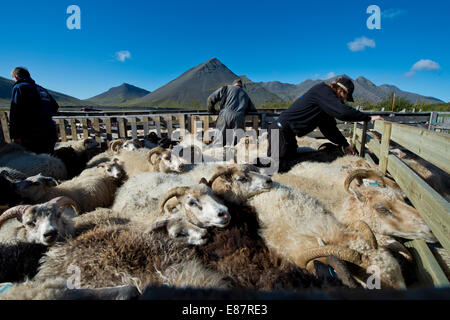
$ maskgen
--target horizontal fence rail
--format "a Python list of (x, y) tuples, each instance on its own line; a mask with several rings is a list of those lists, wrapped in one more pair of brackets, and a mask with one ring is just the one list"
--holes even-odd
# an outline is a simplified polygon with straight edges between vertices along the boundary
[[(373, 153), (379, 160), (378, 169), (384, 173), (388, 172), (398, 184), (430, 228), (443, 247), (450, 253), (450, 203), (431, 187), (406, 164), (399, 158), (389, 152), (391, 142), (397, 143), (448, 173), (450, 169), (450, 136), (422, 129), (384, 121), (376, 121), (373, 129), (381, 135), (381, 142), (367, 134), (368, 124), (363, 122), (361, 129), (355, 122), (352, 143), (360, 154), (374, 164), (374, 162), (366, 151)], [(449, 286), (448, 279), (440, 268), (428, 246), (423, 241), (415, 240), (405, 244), (416, 256), (422, 279), (437, 286)]]

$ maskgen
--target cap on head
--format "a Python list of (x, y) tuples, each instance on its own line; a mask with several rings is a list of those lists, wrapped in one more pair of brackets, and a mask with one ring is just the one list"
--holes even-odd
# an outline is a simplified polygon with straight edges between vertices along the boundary
[(233, 81), (233, 85), (238, 85), (242, 87), (243, 85), (242, 80), (241, 79), (237, 79)]
[(353, 95), (354, 89), (354, 85), (352, 81), (352, 80), (347, 77), (341, 77), (337, 79), (335, 83), (340, 87), (347, 92), (347, 101), (352, 102), (354, 102)]

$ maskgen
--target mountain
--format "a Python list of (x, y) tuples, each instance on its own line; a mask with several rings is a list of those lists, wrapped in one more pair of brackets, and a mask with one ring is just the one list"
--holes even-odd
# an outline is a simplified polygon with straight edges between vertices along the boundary
[[(11, 80), (1, 77), (0, 78), (0, 106), (5, 106), (9, 107), (11, 100), (12, 89), (14, 82)], [(85, 102), (76, 98), (60, 93), (54, 91), (48, 90), (49, 92), (58, 103), (60, 107), (65, 106), (85, 106), (86, 104)]]
[[(185, 107), (192, 108), (205, 107), (208, 96), (214, 91), (222, 86), (231, 84), (238, 76), (229, 69), (216, 58), (213, 58), (195, 67), (188, 70), (178, 77), (162, 87), (143, 97), (127, 105), (132, 106), (163, 107)], [(275, 102), (283, 102), (276, 94), (270, 92), (261, 86), (244, 77), (243, 81), (247, 88), (247, 92), (256, 105)]]
[[(355, 101), (367, 102), (380, 102), (388, 97), (394, 91), (397, 97), (403, 97), (413, 103), (420, 102), (427, 104), (445, 103), (438, 99), (404, 91), (394, 86), (384, 84), (384, 85), (377, 86), (369, 80), (363, 77), (360, 77), (353, 81), (355, 86), (354, 97)], [(258, 82), (261, 86), (274, 93), (286, 101), (293, 101), (302, 95), (312, 87), (317, 84), (325, 80), (311, 80), (309, 79), (296, 85), (287, 83), (283, 83), (275, 81), (271, 82)], [(329, 83), (337, 79), (337, 76), (324, 81)]]
[(86, 100), (85, 101), (89, 103), (92, 103), (103, 106), (111, 106), (118, 105), (126, 103), (135, 99), (141, 98), (150, 93), (151, 92), (126, 83), (123, 83), (121, 86), (114, 87), (103, 93), (93, 97)]

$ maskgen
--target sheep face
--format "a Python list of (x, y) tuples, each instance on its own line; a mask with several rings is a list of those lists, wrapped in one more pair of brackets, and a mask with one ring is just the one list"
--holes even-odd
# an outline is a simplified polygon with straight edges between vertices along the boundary
[(98, 165), (98, 167), (103, 168), (104, 168), (107, 174), (115, 179), (119, 180), (123, 178), (125, 176), (125, 172), (121, 163), (119, 163), (119, 159), (115, 158), (113, 161), (106, 163), (102, 163)]
[(227, 201), (237, 204), (243, 203), (252, 197), (263, 192), (269, 191), (272, 187), (272, 181), (270, 177), (266, 175), (260, 174), (257, 168), (250, 165), (239, 166), (235, 165), (232, 165), (225, 168), (219, 167), (210, 182), (215, 193)]
[(204, 228), (200, 228), (185, 220), (182, 215), (178, 214), (173, 216), (169, 219), (160, 221), (156, 223), (152, 226), (151, 231), (161, 228), (165, 228), (169, 236), (174, 239), (186, 243), (193, 245), (204, 245), (207, 241), (208, 231)]
[(136, 150), (142, 147), (142, 146), (138, 139), (134, 139), (132, 140), (128, 140), (122, 145), (122, 149), (130, 151)]
[(26, 240), (33, 243), (38, 243), (49, 246), (73, 233), (73, 225), (71, 219), (77, 215), (77, 209), (75, 203), (70, 199), (66, 197), (59, 197), (45, 203), (37, 205), (18, 206), (8, 210), (3, 218), (3, 222), (9, 219), (15, 218), (22, 223), (26, 236)]
[(182, 196), (177, 198), (184, 208), (183, 208), (189, 217), (195, 217), (198, 221), (199, 226), (206, 227), (225, 227), (229, 224), (231, 217), (228, 212), (228, 208), (221, 203), (214, 195), (212, 189), (203, 183), (202, 183), (189, 190)]
[[(361, 219), (368, 223), (371, 228), (377, 233), (392, 236), (401, 237), (407, 239), (423, 239), (428, 242), (436, 242), (436, 239), (427, 225), (416, 209), (406, 204), (396, 191), (389, 188), (371, 187), (366, 187), (362, 186), (354, 190), (356, 195), (352, 200), (355, 206), (360, 206), (362, 210), (349, 210), (349, 214), (361, 214)], [(356, 219), (353, 216), (352, 220)]]
[(30, 177), (24, 180), (20, 181), (14, 183), (17, 193), (19, 194), (24, 198), (32, 199), (36, 198), (39, 199), (43, 197), (46, 193), (47, 188), (54, 187), (58, 185), (57, 181), (53, 178), (44, 176), (40, 174)]
[(99, 145), (99, 144), (96, 140), (91, 138), (88, 138), (83, 141), (83, 144), (86, 150), (93, 149), (93, 148), (97, 148)]
[(157, 171), (165, 173), (175, 172), (180, 173), (184, 171), (184, 165), (182, 160), (171, 148), (165, 151), (161, 146), (150, 151), (148, 157), (149, 162), (153, 165), (154, 169)]

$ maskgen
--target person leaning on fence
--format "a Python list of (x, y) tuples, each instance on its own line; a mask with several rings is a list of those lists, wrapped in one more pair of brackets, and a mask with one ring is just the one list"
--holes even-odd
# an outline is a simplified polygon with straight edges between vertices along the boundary
[(240, 129), (245, 130), (245, 115), (249, 112), (257, 112), (256, 108), (246, 92), (244, 91), (242, 81), (238, 79), (231, 85), (225, 86), (217, 90), (210, 95), (207, 100), (208, 111), (211, 113), (217, 113), (214, 106), (220, 101), (220, 110), (216, 125), (219, 132), (215, 139), (214, 144), (226, 145), (226, 129), (232, 129), (233, 131), (232, 145), (237, 144), (236, 138), (237, 138), (235, 130)]
[(355, 109), (345, 104), (345, 101), (354, 102), (353, 95), (354, 85), (351, 79), (344, 77), (336, 79), (332, 84), (321, 83), (316, 85), (298, 99), (286, 110), (282, 112), (277, 120), (273, 122), (269, 128), (269, 156), (276, 162), (277, 155), (272, 155), (273, 146), (272, 141), (273, 130), (278, 130), (279, 136), (277, 141), (278, 145), (279, 172), (285, 172), (301, 160), (297, 156), (297, 143), (296, 136), (301, 137), (311, 132), (318, 127), (324, 136), (332, 142), (340, 146), (345, 154), (355, 154), (345, 138), (337, 127), (336, 119), (343, 121), (366, 121), (385, 120), (379, 116), (370, 116)]
[(10, 112), (10, 138), (16, 143), (35, 153), (51, 153), (57, 140), (56, 124), (51, 117), (57, 113), (59, 107), (57, 103), (47, 90), (35, 83), (27, 69), (19, 67), (12, 70), (11, 75), (15, 83), (12, 92), (12, 96)]

